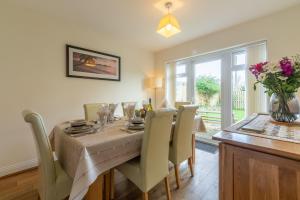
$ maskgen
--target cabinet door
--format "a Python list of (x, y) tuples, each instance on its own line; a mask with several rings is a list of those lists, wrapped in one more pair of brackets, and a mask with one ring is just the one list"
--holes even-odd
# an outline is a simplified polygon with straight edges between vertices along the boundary
[[(224, 156), (223, 159), (228, 159), (221, 162), (225, 164), (231, 161), (231, 164), (224, 166), (224, 170), (220, 172), (221, 176), (227, 179), (221, 180), (223, 187), (223, 195), (221, 192), (221, 199), (248, 200), (300, 200), (300, 163), (297, 161), (268, 154), (245, 149), (229, 145), (225, 145), (221, 151), (226, 150), (226, 153), (220, 153)], [(227, 184), (227, 188), (223, 186)]]

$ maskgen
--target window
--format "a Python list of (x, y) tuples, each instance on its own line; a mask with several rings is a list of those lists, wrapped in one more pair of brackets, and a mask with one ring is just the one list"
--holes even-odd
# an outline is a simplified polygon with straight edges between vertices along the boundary
[(178, 65), (176, 68), (176, 75), (185, 75), (186, 73), (186, 65)]
[(231, 104), (232, 110), (232, 123), (242, 120), (246, 115), (246, 51), (242, 51), (238, 52), (232, 53), (231, 82), (231, 100), (232, 106)]
[(234, 53), (233, 56), (233, 65), (245, 65), (246, 63), (246, 52), (242, 51), (244, 52)]
[[(255, 103), (252, 103), (258, 101), (249, 95), (248, 85), (253, 83), (249, 81), (247, 75), (248, 55), (251, 63), (256, 62), (252, 59), (265, 60), (266, 48), (266, 43), (262, 42), (243, 47), (225, 50), (190, 58), (176, 62), (172, 69), (173, 74), (171, 84), (175, 87), (171, 94), (173, 99), (171, 100), (180, 101), (191, 101), (195, 104), (199, 105), (198, 114), (201, 115), (205, 125), (206, 131), (198, 133), (196, 136), (205, 140), (211, 139), (212, 135), (235, 122), (242, 120), (248, 112), (254, 110)], [(261, 55), (261, 57), (257, 57), (257, 55)], [(175, 83), (173, 82), (175, 77)], [(176, 96), (174, 97), (174, 92)]]
[(246, 97), (246, 71), (247, 54), (245, 50), (241, 49), (235, 49), (227, 51), (215, 53), (186, 60), (177, 62), (175, 70), (175, 88), (176, 96), (175, 101), (191, 101), (199, 106), (199, 110), (206, 123), (206, 127), (210, 133), (219, 131), (223, 127), (229, 126), (232, 123), (240, 120), (245, 117)]

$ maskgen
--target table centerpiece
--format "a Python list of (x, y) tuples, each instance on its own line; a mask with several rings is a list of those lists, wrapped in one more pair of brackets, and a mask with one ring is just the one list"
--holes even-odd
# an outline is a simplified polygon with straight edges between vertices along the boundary
[(297, 55), (290, 58), (288, 57), (284, 57), (276, 63), (267, 62), (263, 62), (255, 64), (250, 66), (249, 69), (256, 79), (254, 86), (255, 90), (258, 83), (261, 83), (266, 90), (265, 92), (270, 96), (270, 114), (272, 118), (276, 121), (283, 122), (294, 122), (298, 117), (299, 111), (300, 111), (298, 99), (295, 94), (300, 86), (300, 55)]

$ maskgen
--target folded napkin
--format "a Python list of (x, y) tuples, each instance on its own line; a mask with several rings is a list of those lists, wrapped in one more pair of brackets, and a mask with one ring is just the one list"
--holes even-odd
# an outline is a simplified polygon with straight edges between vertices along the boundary
[(135, 109), (135, 104), (133, 105), (134, 104), (129, 104), (125, 109), (125, 113), (128, 119), (130, 120), (134, 117)]
[(113, 121), (114, 119), (114, 114), (116, 109), (118, 105), (119, 104), (115, 104), (111, 103), (112, 104), (109, 104), (108, 108), (109, 112), (108, 117), (108, 121)]
[(98, 114), (99, 118), (100, 125), (103, 127), (106, 125), (108, 119), (109, 111), (109, 107), (108, 105), (105, 105), (101, 106), (97, 114)]

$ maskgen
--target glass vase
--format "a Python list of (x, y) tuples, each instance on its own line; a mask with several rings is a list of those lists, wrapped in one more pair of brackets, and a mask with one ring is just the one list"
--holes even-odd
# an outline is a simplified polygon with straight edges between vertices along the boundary
[(272, 118), (276, 121), (281, 122), (286, 122), (290, 123), (295, 121), (298, 118), (300, 109), (298, 99), (294, 93), (290, 94), (281, 94), (273, 93), (270, 99), (270, 114)]

